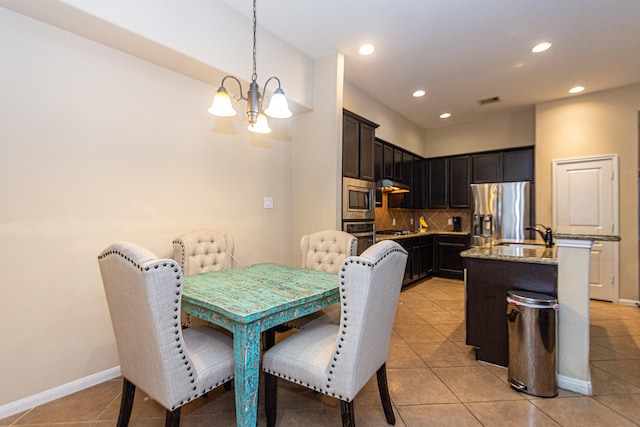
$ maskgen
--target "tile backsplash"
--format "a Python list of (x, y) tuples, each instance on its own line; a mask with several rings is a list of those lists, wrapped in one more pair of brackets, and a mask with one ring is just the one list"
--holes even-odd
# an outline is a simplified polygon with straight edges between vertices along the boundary
[[(454, 216), (461, 216), (461, 231), (468, 232), (471, 230), (471, 219), (472, 213), (470, 209), (404, 209), (398, 208), (388, 209), (387, 202), (388, 197), (384, 194), (382, 202), (382, 207), (375, 208), (376, 224), (376, 230), (415, 230), (419, 228), (419, 218), (423, 215), (431, 231), (452, 231), (454, 226), (447, 223)], [(392, 224), (395, 218), (395, 225)]]

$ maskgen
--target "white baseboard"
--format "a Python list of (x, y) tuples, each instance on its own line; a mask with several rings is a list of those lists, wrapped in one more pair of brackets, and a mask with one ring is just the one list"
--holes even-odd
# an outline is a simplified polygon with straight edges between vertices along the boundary
[(117, 377), (121, 374), (119, 365), (118, 366), (93, 374), (33, 395), (0, 406), (0, 419), (4, 418), (52, 401)]
[(625, 299), (620, 299), (619, 298), (618, 303), (622, 305), (635, 306), (640, 306), (640, 301)]
[(560, 375), (557, 375), (557, 383), (558, 387), (585, 395), (590, 396), (593, 394), (592, 389), (592, 385), (591, 381), (580, 380)]

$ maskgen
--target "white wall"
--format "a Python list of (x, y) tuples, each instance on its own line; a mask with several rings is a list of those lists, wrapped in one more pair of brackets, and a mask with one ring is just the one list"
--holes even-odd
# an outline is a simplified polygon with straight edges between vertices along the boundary
[(341, 229), (342, 161), (342, 95), (344, 67), (344, 58), (342, 54), (336, 54), (316, 60), (315, 71), (314, 95), (315, 103), (313, 111), (302, 115), (296, 120), (294, 128), (295, 142), (292, 147), (293, 155), (292, 163), (293, 173), (293, 196), (294, 212), (292, 224), (293, 238), (293, 251), (295, 265), (301, 265), (300, 239), (303, 235), (325, 229)]
[(640, 119), (640, 84), (611, 90), (577, 96), (536, 105), (536, 218), (543, 223), (551, 223), (552, 211), (551, 198), (552, 194), (551, 173), (551, 162), (556, 159), (582, 157), (609, 154), (619, 154), (620, 212), (620, 299), (639, 300), (638, 255), (638, 154)]
[[(292, 263), (292, 145), (296, 143), (285, 123), (271, 123), (276, 131), (270, 136), (249, 135), (242, 113), (233, 119), (218, 119), (207, 113), (213, 89), (208, 85), (80, 37), (0, 8), (1, 99), (0, 104), (0, 253), (2, 268), (0, 310), (2, 334), (0, 405), (119, 365), (96, 260), (97, 253), (116, 240), (133, 241), (164, 257), (170, 255), (172, 238), (195, 227), (210, 227), (231, 233), (236, 239), (236, 257), (244, 264), (267, 261)], [(274, 210), (263, 210), (264, 195), (274, 196)]]
[(535, 145), (535, 114), (534, 107), (527, 107), (520, 110), (507, 114), (457, 125), (427, 130), (426, 135), (425, 157), (433, 157), (444, 156)]
[(396, 112), (387, 107), (377, 100), (364, 92), (351, 83), (345, 81), (343, 103), (345, 108), (379, 125), (375, 132), (377, 137), (395, 145), (403, 148), (415, 154), (424, 155), (424, 130)]

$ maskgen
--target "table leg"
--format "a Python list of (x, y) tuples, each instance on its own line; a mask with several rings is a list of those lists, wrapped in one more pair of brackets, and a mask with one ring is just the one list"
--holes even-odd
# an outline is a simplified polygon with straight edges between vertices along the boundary
[(255, 427), (257, 423), (257, 409), (258, 391), (260, 372), (260, 343), (261, 331), (257, 325), (247, 325), (243, 328), (238, 328), (234, 332), (234, 357), (235, 361), (234, 374), (234, 381), (235, 393), (237, 426), (242, 427)]

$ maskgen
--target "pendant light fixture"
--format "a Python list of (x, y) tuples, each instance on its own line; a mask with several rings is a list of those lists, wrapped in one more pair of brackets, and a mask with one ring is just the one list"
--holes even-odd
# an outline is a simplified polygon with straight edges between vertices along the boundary
[(288, 107), (288, 103), (283, 90), (282, 91), (280, 80), (274, 76), (269, 78), (265, 83), (263, 88), (266, 93), (267, 84), (272, 80), (277, 81), (278, 87), (271, 97), (269, 105), (267, 109), (263, 111), (263, 106), (264, 98), (261, 94), (257, 81), (256, 62), (256, 29), (257, 25), (256, 14), (256, 0), (253, 0), (253, 67), (252, 80), (246, 97), (242, 96), (242, 86), (240, 80), (232, 75), (225, 76), (222, 80), (221, 85), (218, 89), (215, 95), (211, 106), (208, 112), (216, 116), (223, 117), (231, 117), (236, 115), (236, 112), (232, 105), (230, 96), (225, 87), (224, 88), (225, 80), (229, 78), (234, 80), (238, 83), (241, 95), (234, 97), (237, 101), (243, 100), (247, 101), (247, 116), (249, 123), (248, 130), (255, 133), (268, 133), (272, 130), (268, 126), (267, 115), (274, 118), (290, 118), (292, 114)]

